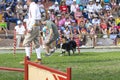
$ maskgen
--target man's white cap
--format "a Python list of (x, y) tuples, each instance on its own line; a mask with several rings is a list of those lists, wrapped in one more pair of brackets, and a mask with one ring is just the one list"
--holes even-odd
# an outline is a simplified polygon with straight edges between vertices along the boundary
[(27, 22), (28, 20), (29, 19), (24, 19), (23, 22)]
[(19, 19), (17, 22), (18, 25), (22, 23)]
[(110, 15), (109, 18), (110, 18), (114, 16)]
[(87, 11), (87, 8), (84, 8), (84, 11)]
[(94, 0), (89, 0), (89, 2), (92, 1)]
[(9, 10), (10, 8), (11, 7), (7, 7), (6, 10)]
[(52, 5), (51, 7), (50, 5), (49, 10), (53, 9)]
[(96, 2), (100, 2), (100, 0), (96, 0)]
[(75, 2), (76, 2), (76, 0), (72, 0)]
[(55, 4), (58, 4), (58, 2), (55, 2)]

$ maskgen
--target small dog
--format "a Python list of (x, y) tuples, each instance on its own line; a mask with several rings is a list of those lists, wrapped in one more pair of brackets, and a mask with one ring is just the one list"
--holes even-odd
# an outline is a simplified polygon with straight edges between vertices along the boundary
[[(72, 41), (68, 41), (62, 44), (60, 48), (60, 44), (58, 45), (59, 47), (57, 47), (62, 49), (62, 53), (60, 54), (65, 54), (65, 52), (68, 52), (69, 57), (70, 56), (70, 52), (72, 49), (73, 55), (75, 53), (77, 44), (76, 43), (74, 40), (70, 40)], [(63, 52), (63, 50), (64, 50), (64, 51)]]

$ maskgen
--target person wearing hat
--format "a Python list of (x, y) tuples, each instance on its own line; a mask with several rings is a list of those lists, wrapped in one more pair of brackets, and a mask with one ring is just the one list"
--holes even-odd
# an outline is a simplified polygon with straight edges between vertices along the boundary
[(41, 19), (41, 15), (39, 10), (39, 6), (33, 1), (35, 0), (27, 0), (27, 5), (29, 6), (28, 15), (28, 19), (26, 29), (27, 27), (27, 32), (25, 36), (25, 38), (23, 42), (23, 44), (25, 47), (26, 56), (28, 59), (29, 61), (31, 57), (30, 54), (30, 46), (32, 42), (34, 42), (35, 52), (36, 50), (37, 60), (34, 62), (41, 64), (41, 53), (39, 39), (39, 35), (40, 29), (39, 31), (40, 27), (40, 24), (39, 23)]
[(58, 2), (54, 2), (56, 3), (52, 5), (52, 8), (57, 16), (58, 13), (60, 13), (59, 5)]
[(95, 5), (94, 3), (94, 8), (95, 12), (99, 13), (99, 12), (102, 8), (101, 3), (100, 5), (100, 0), (96, 0)]
[(16, 34), (15, 38), (16, 36), (16, 44), (17, 42), (16, 47), (20, 47), (21, 39), (25, 38), (24, 37), (25, 32), (25, 28), (21, 21), (19, 20), (18, 19), (17, 24), (14, 29), (15, 29)]

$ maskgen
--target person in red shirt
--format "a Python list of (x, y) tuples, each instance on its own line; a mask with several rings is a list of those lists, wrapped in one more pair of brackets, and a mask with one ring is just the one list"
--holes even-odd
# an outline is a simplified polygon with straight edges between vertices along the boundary
[(60, 7), (60, 11), (63, 13), (67, 13), (68, 12), (68, 8), (64, 1), (62, 1)]

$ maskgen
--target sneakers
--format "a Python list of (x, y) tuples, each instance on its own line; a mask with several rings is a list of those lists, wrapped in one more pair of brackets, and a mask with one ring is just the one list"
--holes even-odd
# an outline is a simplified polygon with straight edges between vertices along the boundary
[(35, 63), (42, 64), (42, 63), (41, 59), (38, 59), (34, 61)]

